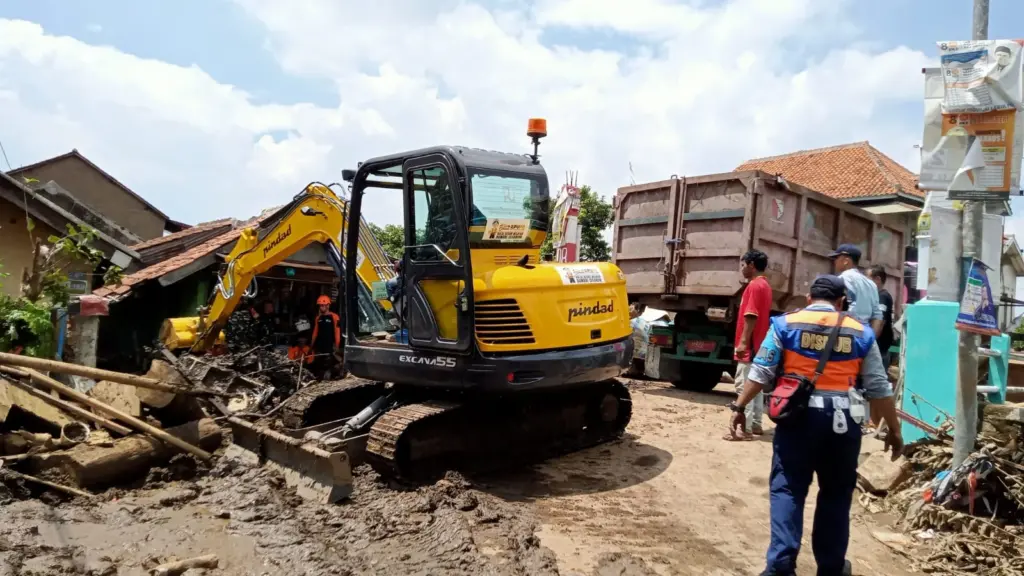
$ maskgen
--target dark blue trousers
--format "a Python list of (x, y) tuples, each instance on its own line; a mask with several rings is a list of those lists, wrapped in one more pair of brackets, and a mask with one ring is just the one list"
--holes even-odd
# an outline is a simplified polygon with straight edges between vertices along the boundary
[(830, 399), (825, 399), (826, 408), (809, 408), (795, 420), (778, 424), (774, 436), (770, 491), (771, 542), (767, 554), (767, 575), (794, 575), (803, 532), (804, 505), (812, 477), (816, 475), (819, 488), (813, 526), (812, 547), (820, 576), (842, 575), (848, 545), (850, 512), (857, 477), (856, 472), (861, 442), (861, 429), (843, 409), (848, 429), (843, 435), (833, 432), (833, 409)]

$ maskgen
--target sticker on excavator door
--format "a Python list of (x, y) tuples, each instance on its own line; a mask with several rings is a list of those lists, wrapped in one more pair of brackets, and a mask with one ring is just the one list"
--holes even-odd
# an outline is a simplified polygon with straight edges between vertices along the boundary
[(456, 365), (456, 359), (452, 357), (441, 356), (429, 357), (405, 355), (400, 355), (400, 362), (405, 363), (437, 367), (442, 368), (454, 368)]
[(604, 279), (600, 268), (595, 266), (555, 266), (563, 283), (567, 285), (584, 284), (596, 284), (603, 283)]
[(505, 219), (489, 218), (483, 236), (484, 241), (518, 242), (528, 238), (530, 227), (530, 220), (526, 219)]

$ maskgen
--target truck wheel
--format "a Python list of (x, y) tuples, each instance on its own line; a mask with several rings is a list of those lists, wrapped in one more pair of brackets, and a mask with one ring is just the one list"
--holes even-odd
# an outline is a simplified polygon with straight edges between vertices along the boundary
[(674, 387), (684, 390), (698, 392), (709, 392), (715, 388), (719, 383), (722, 372), (726, 370), (721, 365), (713, 364), (706, 364), (690, 363), (682, 367), (682, 371), (683, 375), (681, 379), (672, 382)]

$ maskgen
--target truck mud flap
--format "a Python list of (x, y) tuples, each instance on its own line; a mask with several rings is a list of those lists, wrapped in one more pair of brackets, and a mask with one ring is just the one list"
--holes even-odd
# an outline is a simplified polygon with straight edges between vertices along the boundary
[(226, 450), (226, 455), (253, 465), (259, 465), (278, 470), (283, 474), (287, 485), (294, 488), (302, 498), (321, 503), (335, 503), (349, 497), (353, 490), (353, 484), (350, 458), (343, 445), (339, 451), (327, 451), (302, 440), (232, 416), (227, 420), (233, 435), (233, 444)]

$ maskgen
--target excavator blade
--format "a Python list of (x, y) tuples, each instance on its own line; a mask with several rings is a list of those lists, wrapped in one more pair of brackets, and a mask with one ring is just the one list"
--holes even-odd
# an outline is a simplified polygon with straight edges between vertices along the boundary
[(304, 441), (236, 417), (230, 417), (228, 422), (233, 434), (233, 445), (228, 448), (227, 455), (254, 465), (262, 465), (282, 472), (287, 485), (295, 488), (298, 494), (304, 498), (321, 503), (335, 503), (350, 496), (353, 490), (353, 484), (350, 459), (344, 447), (338, 452), (328, 451)]

